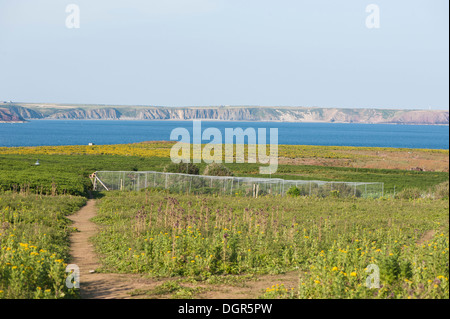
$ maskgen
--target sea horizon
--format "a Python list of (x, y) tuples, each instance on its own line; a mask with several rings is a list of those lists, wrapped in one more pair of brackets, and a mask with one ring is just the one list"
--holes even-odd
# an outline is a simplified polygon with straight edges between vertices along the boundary
[[(265, 128), (268, 134), (270, 128), (278, 128), (279, 145), (308, 145), (331, 146), (407, 148), (449, 150), (449, 134), (448, 125), (431, 125), (348, 123), (299, 122), (202, 120), (202, 129), (216, 126), (223, 134), (225, 128)], [(39, 119), (17, 124), (22, 125), (5, 125), (13, 123), (0, 123), (0, 147), (52, 146), (75, 145), (87, 145), (91, 143), (98, 145), (123, 144), (156, 141), (170, 141), (170, 132), (177, 127), (184, 127), (192, 134), (192, 120), (63, 120)], [(209, 143), (207, 139), (202, 143)]]

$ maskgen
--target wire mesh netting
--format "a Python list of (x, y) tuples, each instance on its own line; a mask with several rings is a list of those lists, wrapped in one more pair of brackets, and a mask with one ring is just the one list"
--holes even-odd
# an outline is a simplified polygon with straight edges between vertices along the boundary
[(384, 188), (384, 183), (352, 182), (338, 182), (307, 180), (288, 180), (272, 178), (226, 177), (181, 174), (177, 173), (168, 173), (149, 171), (144, 172), (126, 171), (99, 171), (94, 174), (94, 189), (99, 191), (108, 190), (138, 191), (149, 188), (167, 189), (172, 193), (205, 194), (214, 194), (244, 196), (251, 196), (255, 197), (267, 195), (279, 195), (283, 196), (290, 192), (294, 192), (298, 195), (303, 196), (315, 196), (324, 197), (328, 196), (345, 197), (378, 197), (383, 196)]

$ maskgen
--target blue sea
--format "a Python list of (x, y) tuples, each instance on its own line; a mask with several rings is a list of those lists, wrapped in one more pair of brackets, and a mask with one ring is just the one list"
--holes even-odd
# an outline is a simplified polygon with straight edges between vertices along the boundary
[[(225, 128), (254, 128), (257, 132), (257, 128), (266, 128), (269, 137), (269, 128), (278, 128), (278, 134), (279, 144), (298, 145), (358, 146), (376, 147), (411, 148), (442, 149), (449, 149), (449, 126), (361, 124), (313, 123), (250, 122), (201, 121), (202, 130), (212, 127), (218, 128), (224, 137)], [(131, 121), (83, 120), (36, 120), (25, 123), (0, 123), (0, 146), (12, 147), (17, 146), (68, 145), (85, 145), (92, 143), (97, 145), (106, 144), (121, 144), (148, 141), (168, 141), (172, 130), (176, 128), (185, 128), (192, 134), (192, 121)]]

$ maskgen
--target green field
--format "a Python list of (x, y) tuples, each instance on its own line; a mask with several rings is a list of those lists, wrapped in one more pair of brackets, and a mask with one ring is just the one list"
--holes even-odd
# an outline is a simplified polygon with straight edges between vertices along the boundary
[[(0, 155), (0, 190), (29, 189), (33, 192), (48, 194), (52, 194), (52, 184), (54, 183), (58, 194), (66, 193), (76, 195), (86, 196), (88, 190), (92, 188), (92, 184), (88, 177), (92, 173), (98, 170), (162, 170), (167, 163), (169, 163), (169, 159), (135, 157), (108, 155), (40, 155), (31, 157), (26, 155)], [(40, 166), (33, 166), (37, 159), (39, 159)]]
[[(144, 171), (148, 170), (163, 171), (164, 167), (171, 162), (169, 158), (110, 155), (9, 155), (0, 154), (0, 190), (18, 190), (22, 189), (51, 195), (53, 189), (59, 194), (85, 195), (92, 185), (88, 177), (91, 173), (102, 170), (121, 171)], [(301, 165), (280, 165), (276, 174), (269, 177), (298, 180), (312, 180), (362, 182), (383, 182), (385, 186), (385, 192), (393, 195), (394, 189), (398, 192), (406, 188), (416, 187), (425, 191), (431, 187), (448, 180), (450, 176), (445, 172), (422, 172), (403, 170), (374, 169)], [(234, 164), (226, 164), (237, 176), (247, 176), (260, 177), (258, 164)], [(200, 164), (200, 172), (204, 170), (205, 164)], [(41, 165), (33, 166), (38, 158)]]
[[(449, 298), (448, 238), (448, 172), (290, 164), (284, 163), (271, 178), (358, 182), (384, 182), (385, 196), (379, 199), (322, 197), (263, 196), (259, 198), (177, 194), (164, 190), (149, 189), (138, 192), (115, 192), (95, 193), (99, 213), (94, 219), (101, 229), (94, 239), (96, 250), (101, 255), (102, 272), (135, 273), (156, 278), (175, 278), (201, 285), (212, 282), (228, 282), (240, 278), (298, 272), (299, 283), (295, 287), (269, 286), (258, 295), (263, 298)], [(77, 292), (64, 288), (64, 265), (69, 262), (69, 234), (74, 231), (66, 217), (83, 206), (92, 187), (88, 175), (96, 171), (162, 171), (171, 162), (166, 153), (170, 145), (154, 143), (133, 145), (84, 147), (0, 148), (0, 298), (70, 298), (78, 296)], [(301, 156), (322, 156), (340, 159), (347, 150), (315, 147), (286, 147), (286, 154), (295, 159), (295, 150), (305, 149)], [(382, 289), (372, 290), (365, 288), (366, 268), (371, 264), (379, 265)], [(266, 177), (258, 175), (260, 164), (226, 164), (235, 176)], [(182, 290), (178, 283), (167, 283), (160, 290)], [(420, 151), (427, 156), (438, 156), (441, 163), (444, 152)], [(205, 289), (191, 286), (187, 291), (190, 297)], [(205, 164), (199, 164), (200, 174), (205, 170)], [(40, 166), (33, 165), (39, 158)], [(394, 187), (398, 197), (393, 197)]]

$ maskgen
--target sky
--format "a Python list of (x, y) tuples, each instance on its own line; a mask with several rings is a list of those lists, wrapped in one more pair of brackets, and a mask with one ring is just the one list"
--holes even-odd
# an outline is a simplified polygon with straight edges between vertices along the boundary
[[(244, 105), (366, 108), (449, 109), (449, 0), (439, 0), (190, 0), (0, 0), (0, 100), (48, 103), (180, 106)], [(379, 9), (379, 28), (368, 28), (365, 21), (374, 12), (365, 12), (369, 4), (376, 4)], [(79, 28), (68, 28), (66, 21), (73, 12), (65, 12), (70, 3), (79, 7)]]

